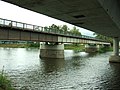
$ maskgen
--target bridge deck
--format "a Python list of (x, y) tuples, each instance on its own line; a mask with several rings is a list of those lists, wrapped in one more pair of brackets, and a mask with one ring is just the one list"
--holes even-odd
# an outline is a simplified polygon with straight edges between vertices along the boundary
[(107, 42), (103, 40), (97, 39), (95, 37), (91, 37), (82, 35), (80, 36), (72, 34), (69, 32), (65, 32), (58, 30), (52, 30), (54, 29), (39, 26), (28, 24), (20, 22), (13, 21), (9, 20), (3, 19), (0, 18), (0, 39), (3, 40), (14, 40), (33, 41), (48, 42), (54, 42), (69, 43), (97, 43), (102, 44), (102, 43), (106, 44), (110, 44), (108, 43)]

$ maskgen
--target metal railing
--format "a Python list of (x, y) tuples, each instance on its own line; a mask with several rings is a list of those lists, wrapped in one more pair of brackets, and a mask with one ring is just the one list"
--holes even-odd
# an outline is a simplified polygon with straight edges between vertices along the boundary
[(94, 37), (93, 37), (82, 35), (73, 34), (68, 31), (66, 32), (62, 30), (59, 30), (45, 27), (35, 25), (29, 24), (24, 23), (10, 20), (0, 18), (0, 26), (5, 27), (16, 28), (24, 30), (30, 30), (34, 31), (43, 32), (49, 33), (62, 35), (75, 37), (84, 38), (93, 39), (98, 41), (102, 41), (104, 40), (97, 39)]

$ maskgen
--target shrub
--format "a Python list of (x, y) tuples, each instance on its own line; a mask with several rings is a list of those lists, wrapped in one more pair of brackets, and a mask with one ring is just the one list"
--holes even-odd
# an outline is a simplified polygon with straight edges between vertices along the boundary
[(4, 72), (4, 68), (3, 66), (2, 72), (0, 74), (0, 88), (2, 88), (4, 90), (14, 90), (11, 85), (11, 81), (9, 80), (8, 79), (5, 75)]

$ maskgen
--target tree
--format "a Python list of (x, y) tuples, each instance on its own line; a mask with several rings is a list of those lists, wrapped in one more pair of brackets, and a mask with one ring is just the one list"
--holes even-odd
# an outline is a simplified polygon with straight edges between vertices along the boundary
[(67, 25), (64, 25), (61, 27), (62, 31), (67, 32), (69, 29)]
[(95, 35), (96, 39), (101, 39), (107, 41), (111, 43), (113, 43), (113, 39), (110, 37), (105, 36), (97, 33), (92, 34)]
[(75, 26), (70, 30), (70, 33), (74, 35), (81, 36), (81, 33), (79, 32), (79, 28), (78, 30)]
[(58, 26), (54, 24), (53, 24), (47, 28), (51, 29), (50, 30), (50, 31), (57, 32), (64, 33), (64, 34), (68, 32), (69, 29), (67, 25)]
[(50, 26), (45, 28), (47, 32), (49, 28), (50, 33), (51, 32), (57, 32), (61, 34), (66, 34), (66, 35), (70, 33), (71, 34), (77, 36), (81, 36), (81, 32), (80, 34), (79, 29), (78, 30), (75, 26), (70, 30), (67, 25), (58, 26), (54, 24), (53, 24)]
[(53, 24), (50, 26), (49, 27), (52, 32), (58, 32), (56, 31), (60, 30), (60, 26), (58, 26), (54, 24)]

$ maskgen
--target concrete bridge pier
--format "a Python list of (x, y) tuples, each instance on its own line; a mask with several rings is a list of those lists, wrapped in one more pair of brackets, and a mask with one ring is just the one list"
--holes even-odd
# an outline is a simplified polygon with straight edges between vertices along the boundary
[(119, 42), (118, 37), (115, 37), (113, 40), (113, 55), (111, 57), (110, 55), (109, 62), (120, 62), (119, 49)]
[(101, 44), (102, 45), (99, 44), (95, 47), (97, 47), (97, 51), (100, 51), (101, 48), (105, 46)]
[(90, 45), (92, 44), (86, 44), (85, 47), (85, 51), (89, 53), (92, 52), (96, 52), (97, 50), (97, 46), (94, 44)]
[(46, 44), (41, 44), (40, 47), (40, 56), (39, 54), (40, 58), (60, 58), (58, 59), (64, 58), (64, 44), (56, 43), (44, 43)]

